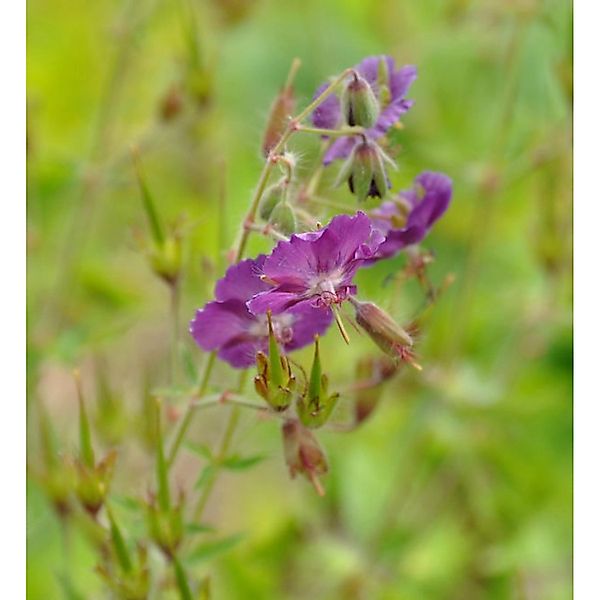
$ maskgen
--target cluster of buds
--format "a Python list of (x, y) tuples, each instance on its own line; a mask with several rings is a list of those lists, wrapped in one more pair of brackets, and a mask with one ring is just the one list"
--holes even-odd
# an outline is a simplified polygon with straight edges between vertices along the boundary
[(289, 236), (297, 230), (297, 225), (296, 216), (294, 210), (290, 204), (287, 197), (289, 189), (290, 180), (289, 176), (284, 176), (277, 182), (271, 185), (265, 192), (259, 208), (259, 215), (263, 221), (270, 225), (277, 231), (284, 235)]

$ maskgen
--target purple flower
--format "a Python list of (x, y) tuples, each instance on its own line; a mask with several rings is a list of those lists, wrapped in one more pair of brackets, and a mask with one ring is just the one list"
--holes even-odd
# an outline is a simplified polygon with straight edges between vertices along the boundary
[(331, 305), (340, 303), (357, 290), (352, 280), (358, 268), (371, 258), (384, 238), (380, 232), (372, 228), (370, 219), (361, 211), (354, 216), (340, 215), (332, 219), (328, 226), (317, 232), (310, 232), (292, 236), (290, 240), (280, 242), (264, 262), (263, 271), (266, 278), (275, 286), (255, 296), (247, 305), (254, 314), (264, 313), (268, 308), (276, 315), (302, 308), (319, 310), (325, 314), (331, 315)]
[[(263, 282), (260, 277), (266, 257), (261, 254), (256, 260), (248, 259), (230, 267), (223, 278), (217, 282), (215, 290), (216, 301), (210, 302), (197, 312), (190, 325), (190, 332), (199, 346), (208, 351), (218, 350), (218, 356), (235, 368), (244, 368), (253, 365), (257, 351), (268, 352), (268, 329), (266, 311), (258, 311), (254, 314), (249, 311), (246, 305), (255, 295), (269, 290), (271, 286)], [(331, 322), (331, 315), (313, 307), (305, 305), (291, 308), (285, 313), (272, 318), (275, 334), (285, 350), (290, 351), (312, 343), (315, 334), (323, 334)]]
[(433, 172), (423, 172), (416, 177), (413, 188), (400, 192), (396, 200), (385, 202), (371, 213), (373, 225), (385, 236), (385, 240), (379, 247), (375, 256), (375, 260), (392, 256), (407, 246), (420, 242), (426, 235), (433, 225), (444, 213), (448, 208), (452, 195), (452, 180), (444, 174)]
[[(405, 98), (406, 93), (417, 75), (416, 67), (408, 65), (396, 70), (393, 58), (389, 56), (372, 56), (366, 58), (354, 68), (369, 82), (381, 104), (381, 111), (376, 123), (373, 127), (367, 130), (367, 136), (372, 139), (376, 139), (385, 134), (412, 105), (412, 101)], [(312, 121), (316, 128), (336, 129), (340, 124), (341, 118), (341, 102), (335, 95), (331, 95), (318, 105), (312, 115)], [(354, 137), (339, 137), (332, 145), (324, 157), (324, 163), (328, 164), (336, 159), (348, 157), (355, 143)], [(384, 90), (379, 83), (381, 61), (385, 61), (387, 80)], [(328, 84), (324, 84), (316, 90), (314, 98), (324, 91)]]

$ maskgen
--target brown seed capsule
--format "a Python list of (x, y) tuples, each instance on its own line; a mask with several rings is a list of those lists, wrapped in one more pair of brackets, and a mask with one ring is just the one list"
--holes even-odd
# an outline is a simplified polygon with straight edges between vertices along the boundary
[(290, 85), (286, 85), (279, 93), (271, 107), (261, 147), (263, 155), (267, 157), (274, 146), (278, 143), (286, 129), (288, 122), (294, 111), (295, 101), (293, 89)]
[(395, 358), (402, 358), (402, 354), (407, 347), (410, 348), (413, 343), (411, 336), (386, 312), (373, 303), (369, 302), (362, 302), (351, 297), (350, 300), (355, 309), (356, 322), (363, 328), (383, 352)]

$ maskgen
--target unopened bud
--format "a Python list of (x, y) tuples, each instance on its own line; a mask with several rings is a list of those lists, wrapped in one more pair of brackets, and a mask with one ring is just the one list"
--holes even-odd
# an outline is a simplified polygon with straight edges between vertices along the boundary
[(77, 478), (76, 489), (77, 496), (85, 509), (92, 515), (96, 515), (104, 503), (107, 496), (114, 469), (114, 465), (117, 457), (116, 452), (112, 451), (100, 462), (92, 467), (89, 466), (80, 461), (76, 461), (76, 474)]
[(379, 103), (369, 83), (359, 74), (354, 72), (353, 77), (347, 85), (342, 96), (342, 112), (348, 125), (369, 128), (373, 127), (376, 123), (380, 110)]
[(286, 236), (290, 236), (296, 231), (297, 225), (295, 213), (290, 204), (286, 201), (282, 201), (275, 205), (270, 215), (269, 222), (275, 229)]
[(264, 156), (267, 157), (274, 146), (278, 143), (286, 128), (289, 120), (294, 110), (295, 100), (292, 87), (287, 84), (279, 93), (272, 105), (269, 114), (262, 144), (262, 151)]
[(410, 335), (386, 312), (373, 303), (369, 302), (362, 302), (351, 297), (350, 300), (355, 309), (356, 322), (366, 331), (371, 338), (383, 352), (396, 359), (402, 358), (406, 348), (412, 346), (413, 341)]
[(176, 283), (180, 276), (182, 264), (182, 255), (181, 240), (179, 236), (173, 234), (166, 237), (162, 243), (155, 245), (150, 254), (150, 261), (152, 268), (157, 275), (170, 284)]
[(325, 456), (314, 435), (297, 420), (287, 420), (282, 428), (285, 459), (292, 479), (299, 473), (305, 475), (311, 482), (319, 495), (324, 495), (324, 491), (318, 477), (327, 473), (328, 468)]
[(168, 558), (172, 558), (180, 544), (184, 533), (184, 528), (181, 502), (176, 506), (171, 507), (167, 509), (162, 508), (153, 501), (149, 502), (147, 517), (150, 536)]
[(269, 220), (274, 209), (279, 203), (283, 201), (285, 194), (285, 187), (283, 181), (273, 184), (266, 189), (263, 195), (263, 197), (259, 206), (259, 215), (263, 221), (269, 221)]
[(364, 201), (369, 197), (384, 197), (390, 185), (385, 168), (384, 161), (392, 162), (384, 153), (382, 149), (373, 141), (365, 139), (354, 146), (353, 151), (342, 168), (338, 177), (337, 186), (343, 181), (347, 180), (351, 192), (356, 195), (358, 202)]

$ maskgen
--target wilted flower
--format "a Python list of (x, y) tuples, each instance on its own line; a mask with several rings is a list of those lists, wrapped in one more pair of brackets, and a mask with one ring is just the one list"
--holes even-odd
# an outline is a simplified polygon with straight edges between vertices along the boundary
[[(410, 86), (417, 76), (416, 67), (408, 65), (396, 70), (393, 59), (389, 56), (372, 56), (366, 58), (354, 68), (370, 84), (380, 105), (380, 112), (375, 125), (367, 129), (367, 136), (372, 139), (376, 139), (385, 134), (412, 105), (412, 101), (406, 99), (405, 96)], [(313, 124), (318, 128), (334, 129), (340, 125), (342, 116), (342, 109), (340, 101), (336, 96), (332, 95), (319, 104), (313, 113), (312, 118)], [(348, 157), (357, 141), (352, 137), (341, 137), (334, 142), (324, 157), (324, 163), (328, 164), (336, 159)], [(315, 93), (315, 99), (326, 88), (328, 84), (323, 84)]]
[(430, 172), (423, 172), (415, 178), (414, 188), (400, 192), (396, 200), (385, 202), (371, 213), (373, 225), (383, 233), (386, 239), (379, 247), (375, 259), (391, 257), (407, 246), (418, 243), (423, 239), (434, 224), (446, 212), (452, 197), (452, 182), (450, 178), (442, 173)]
[(283, 425), (282, 434), (283, 432), (284, 453), (291, 477), (295, 477), (297, 473), (302, 473), (310, 480), (319, 495), (324, 495), (324, 491), (318, 477), (326, 473), (328, 468), (325, 456), (314, 435), (297, 420), (287, 420)]
[(339, 304), (357, 291), (352, 279), (359, 267), (368, 259), (372, 257), (383, 239), (382, 235), (372, 228), (369, 218), (361, 211), (354, 216), (338, 215), (322, 230), (292, 236), (290, 241), (280, 241), (262, 267), (264, 277), (271, 285), (248, 302), (248, 308), (255, 314), (264, 314), (269, 308), (275, 316), (283, 313), (287, 315), (300, 311), (314, 319), (314, 309), (331, 316), (331, 306)]
[[(210, 302), (197, 312), (190, 325), (190, 332), (200, 347), (207, 351), (217, 350), (220, 358), (237, 368), (243, 368), (253, 365), (257, 351), (268, 351), (268, 326), (266, 313), (267, 309), (250, 312), (246, 306), (247, 302), (257, 294), (267, 291), (272, 287), (261, 280), (260, 276), (265, 262), (265, 256), (261, 255), (255, 260), (247, 259), (229, 268), (223, 278), (217, 282), (215, 290), (216, 301)], [(315, 334), (323, 333), (331, 323), (331, 315), (314, 307), (304, 305), (292, 308), (284, 314), (273, 317), (273, 326), (276, 337), (286, 351), (297, 349), (311, 343)]]

